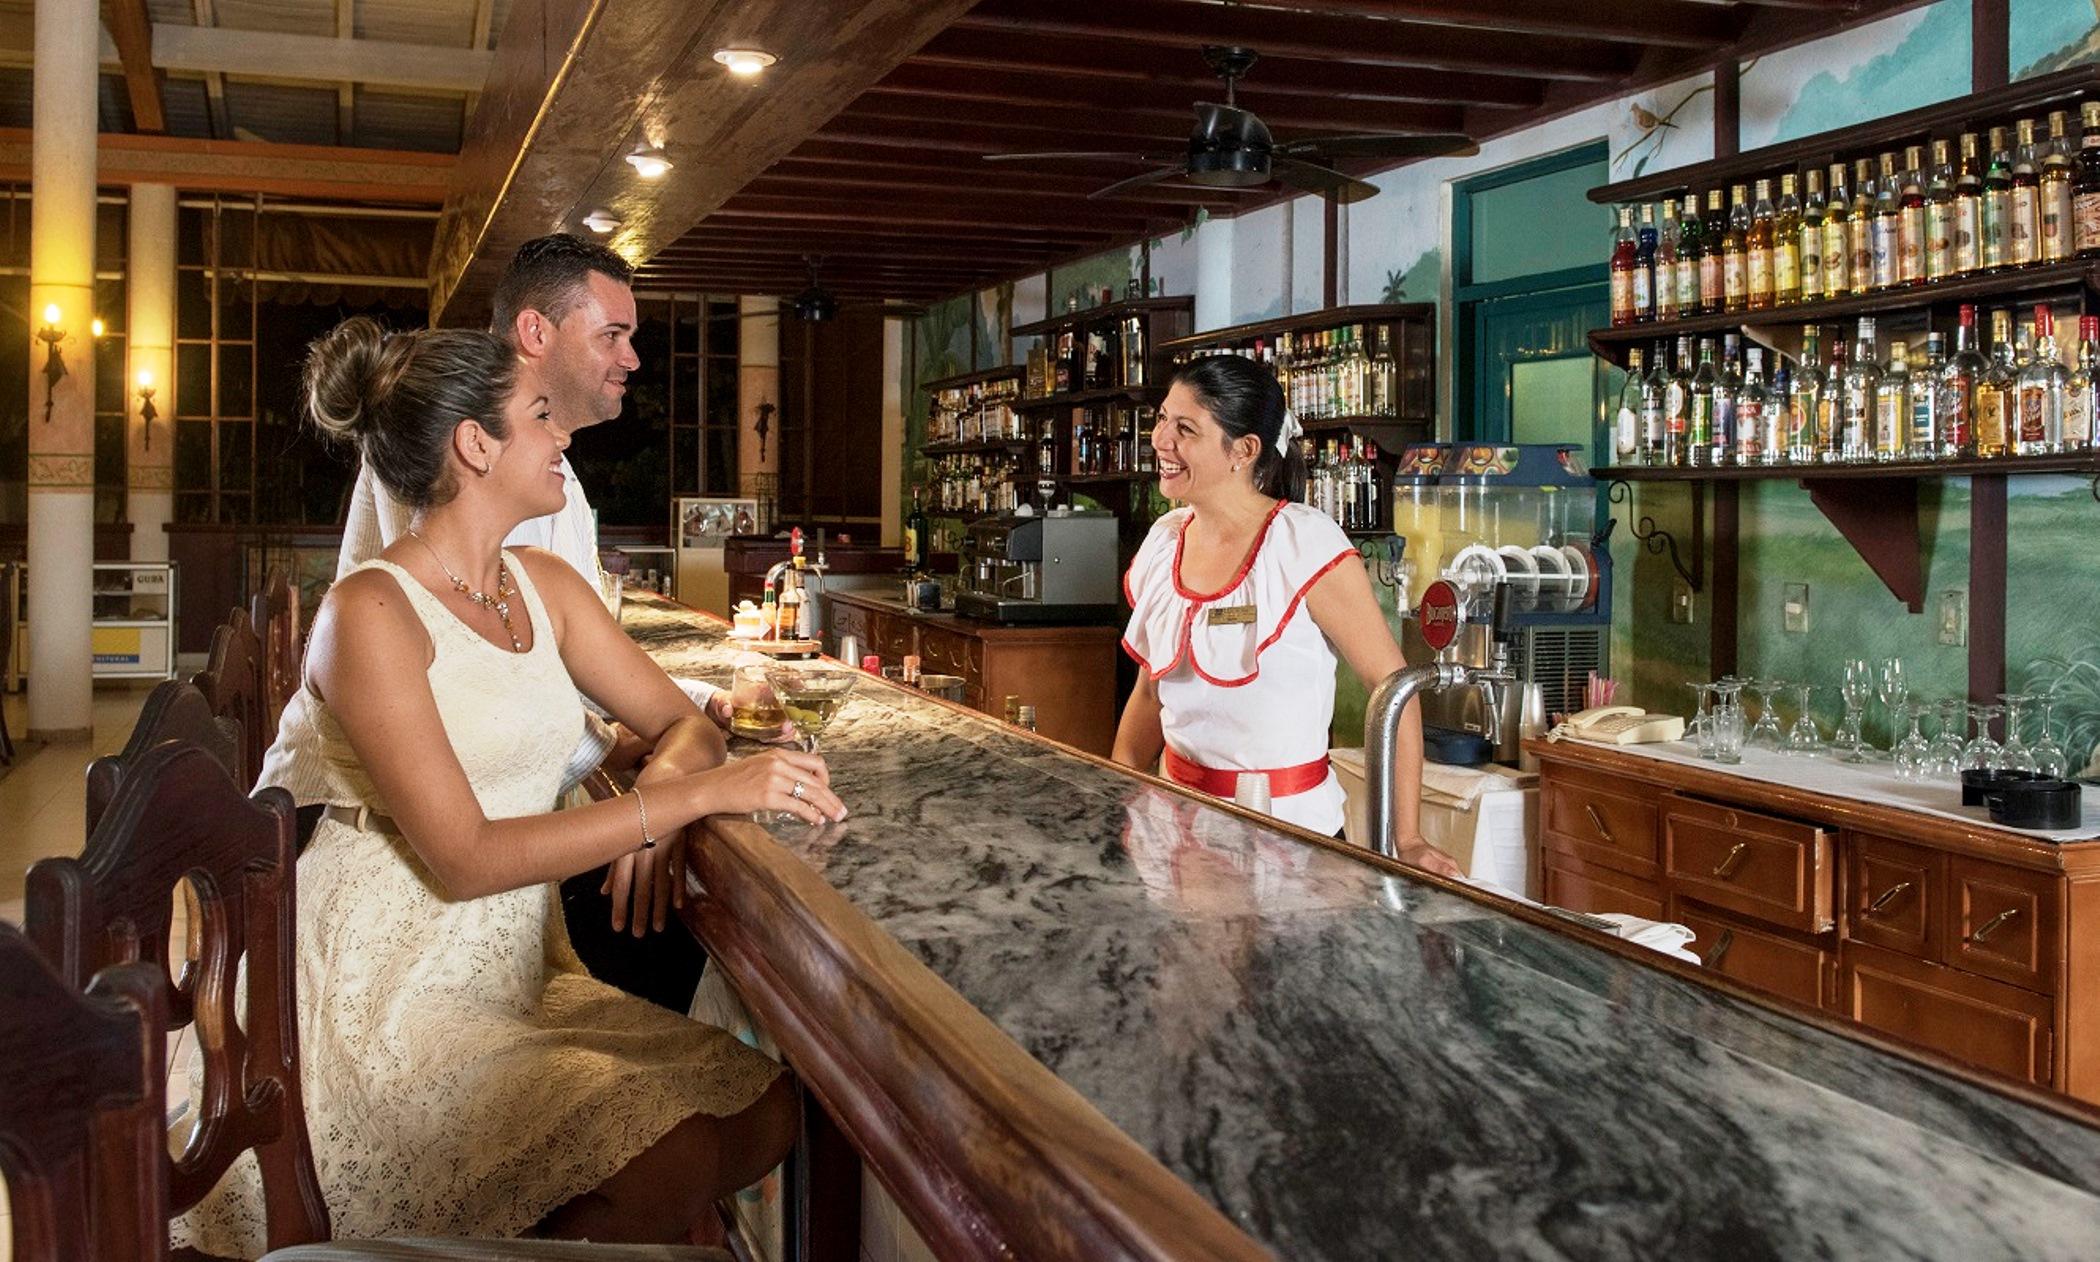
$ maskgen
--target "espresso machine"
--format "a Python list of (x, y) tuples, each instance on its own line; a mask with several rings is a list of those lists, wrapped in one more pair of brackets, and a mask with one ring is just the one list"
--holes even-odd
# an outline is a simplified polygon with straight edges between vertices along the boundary
[(1007, 623), (1095, 623), (1114, 620), (1118, 611), (1117, 518), (1110, 513), (1059, 508), (1047, 514), (1010, 513), (978, 520), (966, 533), (961, 561), (964, 588), (956, 597), (956, 612), (967, 616)]

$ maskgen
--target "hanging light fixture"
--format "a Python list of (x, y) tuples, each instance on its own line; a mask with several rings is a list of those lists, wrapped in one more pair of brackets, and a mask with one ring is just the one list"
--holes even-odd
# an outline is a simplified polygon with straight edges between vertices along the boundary
[(645, 142), (625, 157), (643, 179), (659, 179), (672, 168), (673, 164), (660, 145), (653, 145)]
[(791, 301), (791, 309), (796, 318), (809, 322), (828, 321), (836, 316), (837, 304), (835, 297), (820, 285), (817, 274), (823, 260), (819, 257), (804, 256), (809, 274), (809, 285)]

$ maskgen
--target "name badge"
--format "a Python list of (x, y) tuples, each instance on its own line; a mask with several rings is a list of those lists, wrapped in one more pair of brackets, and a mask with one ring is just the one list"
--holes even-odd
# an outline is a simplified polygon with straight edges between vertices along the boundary
[(1207, 610), (1207, 624), (1212, 626), (1252, 625), (1256, 620), (1256, 606), (1249, 604), (1241, 605), (1212, 607)]

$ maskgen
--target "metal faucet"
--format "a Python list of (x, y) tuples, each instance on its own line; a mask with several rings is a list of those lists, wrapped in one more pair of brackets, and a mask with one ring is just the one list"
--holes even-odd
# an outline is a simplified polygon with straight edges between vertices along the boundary
[(1418, 666), (1405, 667), (1389, 675), (1374, 690), (1367, 705), (1365, 723), (1365, 748), (1368, 820), (1370, 824), (1372, 848), (1384, 857), (1398, 858), (1395, 831), (1396, 772), (1393, 763), (1393, 751), (1402, 717), (1409, 703), (1424, 689), (1434, 691), (1466, 683), (1468, 670), (1454, 663), (1437, 662)]

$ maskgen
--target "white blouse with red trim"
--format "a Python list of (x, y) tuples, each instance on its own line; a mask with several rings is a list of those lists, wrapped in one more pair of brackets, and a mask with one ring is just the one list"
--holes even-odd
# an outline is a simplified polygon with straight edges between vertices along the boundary
[[(1122, 645), (1155, 682), (1166, 745), (1194, 763), (1219, 770), (1266, 771), (1298, 766), (1327, 756), (1338, 657), (1303, 605), (1310, 588), (1333, 568), (1357, 554), (1333, 519), (1304, 504), (1278, 502), (1239, 573), (1217, 593), (1191, 592), (1180, 580), (1182, 533), (1195, 510), (1179, 508), (1158, 519), (1125, 576), (1125, 592), (1133, 610)], [(1344, 797), (1333, 770), (1313, 791), (1271, 799), (1275, 817), (1323, 833), (1336, 833), (1344, 821)]]

